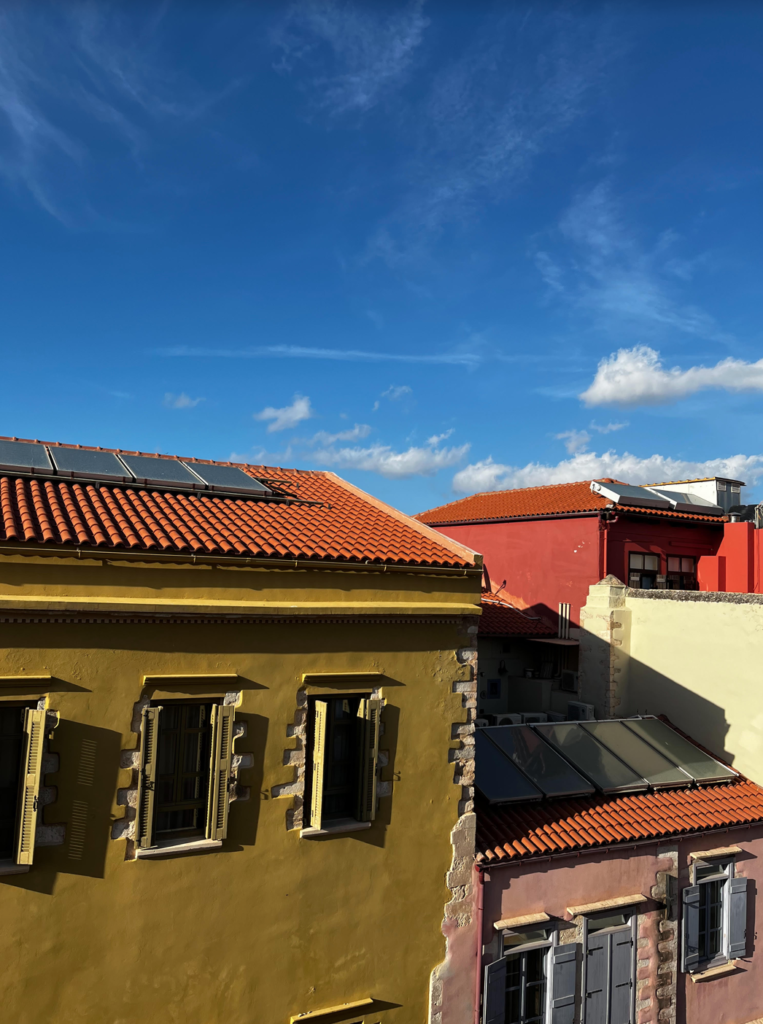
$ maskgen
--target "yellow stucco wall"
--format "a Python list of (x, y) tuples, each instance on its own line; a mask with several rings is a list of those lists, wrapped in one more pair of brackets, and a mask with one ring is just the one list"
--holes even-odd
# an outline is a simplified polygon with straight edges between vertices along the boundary
[[(51, 683), (29, 684), (29, 695), (49, 694), (48, 704), (62, 715), (50, 747), (60, 755), (60, 769), (42, 782), (58, 788), (57, 801), (44, 809), (44, 824), (66, 823), (65, 845), (37, 849), (30, 873), (0, 877), (0, 955), (4, 1020), (20, 1024), (123, 1024), (138, 1020), (153, 1024), (286, 1024), (292, 1015), (372, 996), (374, 1008), (319, 1020), (403, 1024), (427, 1021), (429, 974), (444, 957), (443, 908), (450, 896), (444, 880), (451, 861), (450, 831), (457, 819), (461, 790), (454, 783), (452, 724), (467, 718), (453, 681), (469, 678), (455, 651), (475, 643), (461, 614), (478, 611), (480, 576), (238, 570), (37, 558), (0, 559), (0, 615), (14, 608), (81, 609), (84, 602), (133, 611), (223, 609), (251, 615), (271, 607), (277, 614), (337, 616), (337, 621), (226, 623), (0, 623), (0, 676), (51, 674)], [(130, 785), (132, 771), (120, 769), (120, 752), (137, 747), (130, 720), (147, 674), (238, 673), (242, 699), (235, 716), (248, 727), (234, 752), (252, 754), (254, 765), (239, 776), (252, 795), (231, 805), (228, 838), (219, 852), (126, 861), (127, 842), (110, 838), (112, 822), (125, 816), (116, 791)], [(380, 779), (392, 783), (392, 795), (384, 798), (369, 830), (310, 841), (285, 827), (291, 797), (272, 798), (272, 788), (295, 780), (285, 752), (297, 745), (286, 729), (294, 720), (303, 673), (381, 671), (385, 732), (379, 746), (390, 753)], [(362, 622), (363, 614), (441, 614), (452, 608), (450, 621)], [(86, 806), (87, 823), (81, 859), (70, 827), (74, 802)], [(83, 785), (80, 773), (83, 744), (96, 744), (94, 783)], [(0, 681), (0, 700), (19, 696), (25, 687)]]
[(755, 781), (763, 783), (763, 598), (757, 595), (667, 592), (643, 593), (604, 582), (592, 587), (582, 618), (581, 645), (581, 700), (595, 704), (597, 715), (664, 714), (681, 729)]

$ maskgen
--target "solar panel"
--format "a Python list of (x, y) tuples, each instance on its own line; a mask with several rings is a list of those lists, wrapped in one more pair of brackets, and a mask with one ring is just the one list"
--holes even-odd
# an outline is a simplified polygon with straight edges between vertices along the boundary
[(61, 474), (75, 476), (85, 476), (92, 479), (131, 481), (132, 477), (114, 453), (103, 451), (98, 451), (50, 446), (49, 451), (57, 471)]
[(22, 472), (42, 471), (52, 472), (52, 467), (45, 448), (42, 444), (27, 442), (0, 440), (0, 469)]
[(272, 492), (263, 484), (237, 467), (194, 463), (184, 464), (213, 490), (221, 490), (251, 494), (268, 494)]
[(727, 780), (738, 777), (736, 773), (683, 737), (663, 722), (655, 718), (643, 718), (623, 720), (626, 727), (645, 740), (699, 783), (706, 783)]
[(664, 509), (671, 509), (671, 502), (664, 497), (651, 492), (642, 487), (629, 485), (604, 483), (594, 480), (591, 485), (591, 490), (615, 502), (627, 505), (641, 506)]
[(535, 726), (536, 730), (553, 744), (574, 767), (594, 783), (601, 792), (606, 793), (635, 791), (648, 789), (647, 782), (623, 763), (606, 747), (599, 743), (591, 733), (584, 730), (580, 723), (562, 723)]
[(142, 484), (155, 484), (159, 485), (168, 484), (203, 489), (203, 485), (197, 477), (178, 460), (146, 456), (122, 455), (121, 459), (133, 474), (138, 482)]
[(487, 737), (484, 730), (476, 730), (475, 735), (475, 782), (477, 787), (490, 804), (494, 804), (541, 800), (543, 795), (519, 770)]
[(692, 778), (656, 749), (625, 726), (623, 722), (613, 721), (582, 723), (582, 727), (592, 734), (654, 788), (691, 785)]
[(526, 725), (492, 726), (481, 731), (496, 744), (547, 797), (558, 797), (593, 794), (596, 789), (584, 778), (541, 737), (537, 731)]

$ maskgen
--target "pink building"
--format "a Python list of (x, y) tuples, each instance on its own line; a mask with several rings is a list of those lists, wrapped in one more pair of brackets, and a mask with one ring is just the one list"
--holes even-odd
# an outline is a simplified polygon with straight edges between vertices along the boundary
[[(756, 896), (763, 881), (763, 792), (658, 719), (497, 727), (477, 730), (477, 822), (472, 949), (461, 939), (458, 961), (451, 963), (455, 991), (463, 992), (463, 974), (470, 974), (474, 986), (473, 1023), (491, 1024), (756, 1024), (763, 1015), (763, 956), (756, 948)], [(464, 1024), (463, 1003), (452, 1013), (445, 985), (442, 1024)], [(627, 774), (643, 776), (640, 784)]]

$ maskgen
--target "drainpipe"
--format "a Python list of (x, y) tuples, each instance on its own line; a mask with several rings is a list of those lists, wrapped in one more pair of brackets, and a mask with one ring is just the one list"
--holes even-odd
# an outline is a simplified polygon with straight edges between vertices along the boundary
[(483, 901), (484, 889), (482, 872), (480, 866), (474, 865), (477, 902), (477, 915), (476, 958), (476, 969), (474, 1015), (474, 1024), (480, 1024), (480, 1000), (482, 976), (482, 942), (483, 920)]
[(618, 522), (620, 516), (608, 514), (605, 512), (602, 516), (601, 520), (603, 528), (602, 530), (601, 547), (600, 551), (601, 555), (600, 575), (600, 579), (605, 578), (608, 573), (608, 532), (611, 525)]

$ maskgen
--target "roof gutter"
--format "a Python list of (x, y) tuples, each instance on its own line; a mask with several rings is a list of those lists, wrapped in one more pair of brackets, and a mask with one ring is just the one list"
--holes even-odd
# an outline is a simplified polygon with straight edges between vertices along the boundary
[(507, 522), (529, 521), (591, 517), (598, 516), (605, 509), (582, 512), (563, 513), (487, 518), (446, 521), (425, 524), (437, 529), (448, 526), (477, 525)]
[(99, 548), (72, 547), (31, 544), (22, 542), (17, 545), (0, 545), (0, 555), (18, 555), (115, 561), (150, 562), (173, 564), (211, 565), (239, 567), (329, 571), (397, 573), (450, 576), (482, 576), (482, 568), (478, 566), (427, 566), (407, 564), (301, 559), (192, 554), (172, 554), (165, 552), (144, 552)]

